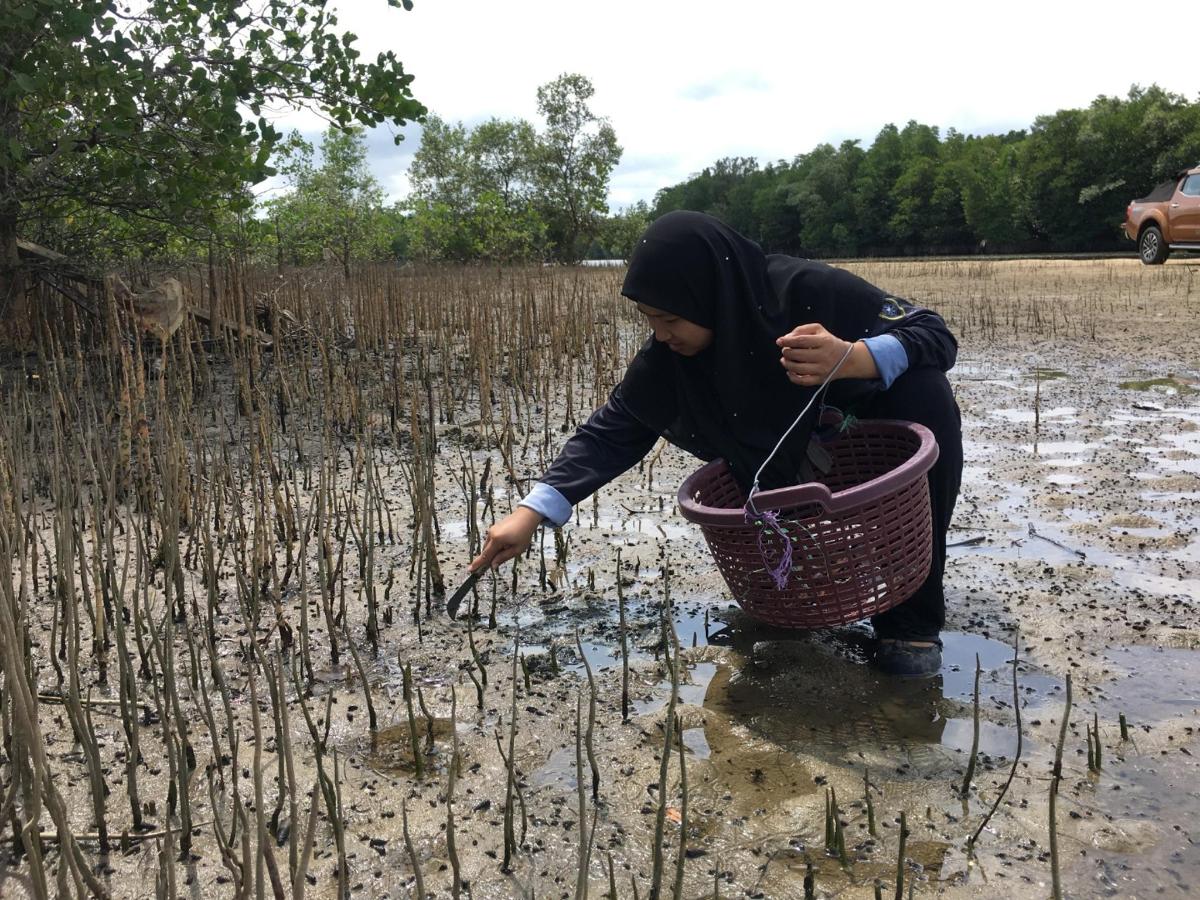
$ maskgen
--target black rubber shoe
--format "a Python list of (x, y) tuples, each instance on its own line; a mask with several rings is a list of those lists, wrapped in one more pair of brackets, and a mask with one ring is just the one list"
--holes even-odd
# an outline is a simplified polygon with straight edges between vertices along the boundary
[(917, 646), (910, 642), (898, 641), (881, 641), (877, 647), (873, 661), (874, 666), (884, 673), (892, 676), (914, 678), (933, 676), (939, 672), (941, 665), (941, 647), (935, 644), (930, 646)]

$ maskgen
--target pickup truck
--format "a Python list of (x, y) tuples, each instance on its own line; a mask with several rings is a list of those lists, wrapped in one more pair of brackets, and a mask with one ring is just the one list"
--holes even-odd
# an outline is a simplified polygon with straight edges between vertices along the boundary
[(1132, 201), (1127, 208), (1124, 229), (1126, 236), (1137, 243), (1139, 256), (1143, 264), (1154, 265), (1164, 263), (1173, 249), (1200, 250), (1200, 166), (1178, 173), (1174, 179), (1159, 185), (1147, 196)]

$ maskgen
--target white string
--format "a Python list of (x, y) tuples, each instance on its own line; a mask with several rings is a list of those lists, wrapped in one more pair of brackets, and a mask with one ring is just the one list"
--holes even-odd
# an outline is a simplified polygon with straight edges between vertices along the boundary
[(761, 515), (753, 502), (754, 495), (759, 491), (759, 480), (762, 473), (795, 428), (799, 424), (821, 395), (849, 356), (853, 349), (855, 343), (850, 343), (841, 358), (834, 366), (791, 425), (785, 432), (759, 468), (755, 475), (747, 500), (747, 504), (755, 515)]

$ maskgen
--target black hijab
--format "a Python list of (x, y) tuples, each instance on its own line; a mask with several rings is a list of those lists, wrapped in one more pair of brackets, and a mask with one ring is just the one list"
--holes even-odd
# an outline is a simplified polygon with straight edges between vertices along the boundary
[[(801, 324), (818, 323), (841, 338), (852, 341), (867, 334), (878, 319), (885, 293), (851, 274), (820, 263), (779, 255), (765, 255), (759, 246), (709, 215), (677, 210), (652, 222), (632, 254), (621, 294), (635, 301), (673, 314), (714, 331), (712, 344), (694, 357), (681, 356), (650, 337), (632, 361), (619, 388), (623, 402), (644, 425), (702, 459), (725, 458), (743, 489), (748, 489), (759, 466), (816, 390), (791, 384), (782, 366), (776, 339)], [(760, 479), (764, 489), (798, 483), (816, 415), (815, 408), (792, 434)]]

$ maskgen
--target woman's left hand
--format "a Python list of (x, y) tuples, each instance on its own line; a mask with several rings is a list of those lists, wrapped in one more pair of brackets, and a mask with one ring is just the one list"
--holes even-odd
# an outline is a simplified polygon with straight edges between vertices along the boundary
[[(781, 363), (787, 372), (788, 378), (795, 384), (803, 386), (815, 386), (821, 384), (846, 353), (850, 343), (829, 332), (820, 324), (814, 323), (799, 326), (777, 339), (777, 344), (781, 349)], [(846, 377), (846, 369), (852, 361), (848, 358), (837, 376)]]

